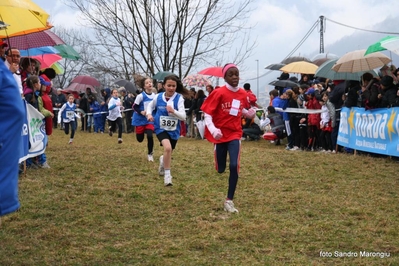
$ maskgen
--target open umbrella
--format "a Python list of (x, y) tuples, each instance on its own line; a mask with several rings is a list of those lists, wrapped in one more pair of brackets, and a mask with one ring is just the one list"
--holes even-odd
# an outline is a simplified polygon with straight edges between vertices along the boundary
[(46, 31), (37, 32), (9, 38), (9, 42), (11, 46), (16, 48), (20, 50), (27, 50), (27, 49), (40, 47), (47, 46), (52, 46), (65, 44), (65, 42), (58, 36), (53, 32), (50, 30), (44, 30)]
[(5, 29), (0, 29), (0, 38), (6, 38), (14, 36), (22, 35), (34, 32), (41, 31), (48, 29), (52, 27), (47, 21), (49, 16), (43, 9), (30, 0), (2, 0), (0, 3), (0, 21), (4, 22), (4, 23), (10, 25)]
[(317, 65), (304, 61), (300, 61), (296, 62), (290, 63), (281, 68), (280, 71), (286, 72), (289, 73), (311, 74), (314, 74), (316, 71), (318, 67)]
[(305, 57), (297, 56), (291, 56), (293, 57), (289, 57), (281, 61), (282, 64), (289, 64), (295, 62), (303, 61), (308, 62), (309, 62), (310, 64), (311, 60)]
[(54, 63), (52, 66), (51, 64), (51, 68), (55, 70), (56, 72), (56, 74), (63, 74), (65, 72), (65, 68), (64, 70), (63, 66), (60, 65), (59, 62)]
[(41, 55), (42, 54), (55, 53), (60, 54), (64, 58), (75, 60), (80, 59), (80, 56), (74, 48), (66, 44), (60, 37), (50, 30), (44, 30), (46, 31), (37, 32), (19, 36), (9, 38), (9, 44), (13, 47), (26, 52), (29, 55), (36, 55), (39, 51)]
[(332, 68), (337, 61), (339, 59), (330, 59), (321, 65), (317, 70), (315, 74), (316, 77), (320, 77), (327, 78), (333, 80), (360, 80), (362, 75), (367, 72), (368, 72), (374, 75), (373, 76), (377, 77), (378, 75), (374, 70), (364, 71), (352, 73), (350, 72), (337, 72), (332, 69)]
[(371, 53), (365, 56), (366, 49), (361, 49), (363, 50), (358, 50), (350, 52), (341, 57), (336, 63), (333, 67), (333, 70), (340, 72), (349, 72), (353, 73), (354, 72), (367, 71), (378, 68), (392, 61), (390, 58), (380, 52)]
[(77, 91), (67, 90), (69, 89), (65, 89), (61, 91), (61, 92), (66, 95), (70, 94), (73, 94), (75, 99), (79, 99), (79, 92)]
[(130, 81), (123, 79), (121, 79), (114, 82), (114, 83), (119, 86), (124, 87), (127, 91), (132, 93), (137, 94), (137, 88), (135, 84)]
[(339, 59), (339, 56), (331, 53), (319, 53), (315, 55), (311, 58), (311, 62), (313, 62), (317, 60), (326, 58), (329, 59)]
[(177, 75), (169, 71), (160, 71), (154, 75), (153, 78), (154, 79), (158, 81), (162, 81), (163, 83), (164, 78), (170, 75), (174, 75), (177, 76)]
[(54, 47), (63, 58), (74, 60), (79, 60), (81, 57), (77, 51), (71, 46), (64, 44), (60, 44), (62, 45), (58, 45), (54, 46)]
[(318, 58), (320, 59), (313, 60), (312, 63), (318, 66), (322, 65), (324, 62), (331, 60), (332, 59), (326, 58)]
[(218, 77), (222, 77), (223, 79), (222, 68), (223, 67), (214, 66), (216, 67), (209, 67), (202, 70), (197, 73), (199, 74), (211, 76)]
[(391, 51), (398, 55), (399, 55), (399, 36), (388, 36), (383, 38), (377, 42), (369, 46), (366, 51), (364, 55), (367, 55), (376, 52), (387, 50)]
[(276, 80), (271, 82), (268, 84), (273, 86), (286, 88), (289, 87), (289, 88), (300, 87), (300, 85), (299, 84), (294, 82), (290, 80)]
[(46, 46), (34, 48), (32, 48), (25, 50), (20, 50), (21, 57), (22, 56), (29, 56), (47, 54), (58, 54), (63, 58), (71, 59), (72, 60), (76, 60), (80, 59), (80, 56), (71, 46), (63, 44), (63, 45), (50, 46)]
[(40, 64), (40, 69), (50, 68), (52, 65), (62, 59), (62, 58), (60, 55), (56, 54), (45, 54), (41, 55), (30, 56), (28, 57), (37, 60)]
[(72, 92), (74, 91), (80, 93), (85, 93), (87, 88), (90, 88), (92, 92), (93, 93), (97, 93), (95, 87), (91, 85), (78, 83), (73, 82), (71, 83), (70, 83), (68, 87), (65, 88), (66, 91)]
[(200, 74), (193, 74), (185, 77), (182, 81), (183, 84), (187, 86), (191, 86), (204, 87), (211, 84), (210, 80), (208, 79), (204, 76)]
[(42, 47), (32, 48), (25, 50), (20, 50), (20, 53), (21, 57), (25, 57), (38, 55), (49, 54), (59, 54), (59, 51), (53, 47), (49, 46), (44, 46)]
[(287, 64), (277, 63), (273, 63), (275, 64), (271, 64), (265, 67), (265, 69), (274, 70), (279, 70)]
[(97, 87), (101, 85), (99, 81), (96, 79), (90, 76), (86, 75), (79, 75), (72, 79), (71, 83), (76, 83), (86, 85), (88, 86)]

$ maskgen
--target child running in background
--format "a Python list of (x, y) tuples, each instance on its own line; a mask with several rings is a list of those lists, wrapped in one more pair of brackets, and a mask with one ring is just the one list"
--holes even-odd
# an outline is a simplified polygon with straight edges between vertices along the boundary
[(227, 153), (229, 153), (230, 163), (229, 167), (230, 171), (229, 177), (227, 197), (224, 203), (224, 207), (225, 211), (233, 213), (238, 211), (234, 206), (233, 200), (238, 180), (240, 151), (241, 145), (240, 139), (242, 135), (241, 116), (251, 119), (255, 117), (255, 110), (251, 108), (247, 99), (247, 94), (243, 89), (238, 87), (239, 79), (239, 71), (236, 65), (230, 63), (225, 65), (222, 70), (224, 78), (227, 84), (213, 91), (204, 102), (201, 109), (204, 113), (206, 126), (205, 133), (205, 138), (214, 144), (215, 160), (216, 170), (220, 173), (225, 172), (227, 157)]
[(122, 137), (122, 119), (121, 110), (123, 110), (123, 106), (122, 105), (119, 97), (118, 96), (118, 91), (117, 89), (113, 89), (111, 93), (111, 97), (109, 100), (108, 106), (109, 114), (107, 117), (108, 120), (110, 125), (109, 128), (109, 135), (112, 136), (114, 131), (116, 130), (116, 126), (118, 126), (118, 143), (120, 144), (123, 142)]
[[(103, 133), (104, 128), (101, 129), (101, 122), (102, 123), (101, 119), (102, 119), (100, 110), (101, 108), (100, 104), (98, 102), (93, 95), (89, 95), (91, 96), (88, 96), (88, 100), (90, 108), (90, 113), (94, 114), (93, 115), (94, 133), (101, 133), (99, 132), (102, 130)], [(90, 130), (89, 131), (90, 133)]]
[(68, 143), (72, 145), (77, 125), (76, 126), (76, 122), (75, 117), (80, 118), (80, 116), (76, 113), (75, 112), (76, 108), (76, 104), (74, 102), (74, 96), (70, 93), (67, 98), (67, 103), (63, 104), (58, 113), (58, 124), (61, 124), (61, 118), (64, 124), (64, 131), (67, 136), (69, 133), (69, 128), (71, 128), (71, 132), (70, 139)]
[[(172, 186), (171, 163), (172, 152), (175, 148), (180, 135), (180, 128), (181, 124), (179, 120), (185, 121), (186, 115), (183, 96), (189, 96), (189, 91), (184, 88), (179, 78), (174, 75), (170, 75), (165, 78), (163, 84), (164, 92), (158, 93), (148, 105), (146, 112), (147, 120), (154, 123), (154, 129), (157, 137), (164, 149), (163, 155), (160, 157), (159, 174), (164, 176), (164, 186)], [(156, 110), (154, 117), (151, 113)]]
[(154, 99), (155, 95), (152, 91), (153, 87), (153, 83), (151, 78), (147, 78), (142, 81), (141, 87), (145, 90), (136, 97), (133, 106), (134, 112), (132, 122), (132, 126), (136, 126), (136, 138), (138, 142), (142, 143), (146, 134), (147, 137), (148, 161), (154, 162), (153, 155), (154, 139), (153, 141), (154, 124), (153, 122), (149, 122), (146, 117), (146, 110), (150, 102)]

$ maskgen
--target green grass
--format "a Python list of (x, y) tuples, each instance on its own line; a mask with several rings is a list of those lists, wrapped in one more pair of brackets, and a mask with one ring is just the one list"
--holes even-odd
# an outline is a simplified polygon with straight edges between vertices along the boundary
[[(46, 152), (51, 169), (28, 170), (26, 176), (21, 176), (19, 190), (21, 209), (17, 212), (3, 217), (0, 229), (0, 265), (399, 265), (399, 192), (398, 163), (387, 159), (351, 155), (285, 151), (283, 146), (275, 146), (266, 141), (242, 143), (240, 177), (234, 201), (240, 214), (226, 214), (222, 207), (227, 191), (228, 172), (218, 175), (213, 166), (213, 145), (206, 141), (181, 138), (173, 155), (172, 168), (174, 187), (163, 187), (163, 179), (157, 175), (158, 158), (162, 151), (156, 139), (154, 164), (146, 161), (146, 141), (138, 144), (134, 134), (123, 135), (124, 143), (118, 146), (116, 136), (78, 132), (73, 145), (67, 145), (69, 139), (61, 130), (55, 130)], [(334, 251), (345, 252), (390, 252), (390, 258), (334, 258)], [(320, 251), (332, 252), (332, 258), (320, 257)]]

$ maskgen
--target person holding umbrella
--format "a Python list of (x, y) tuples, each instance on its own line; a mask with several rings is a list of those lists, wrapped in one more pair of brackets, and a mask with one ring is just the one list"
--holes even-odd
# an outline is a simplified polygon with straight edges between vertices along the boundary
[(19, 70), (20, 58), (21, 58), (19, 50), (14, 48), (9, 48), (5, 53), (6, 57), (5, 64), (8, 69), (13, 73), (13, 76), (17, 84), (20, 94), (21, 95), (23, 95), (22, 81), (20, 76), (19, 74)]

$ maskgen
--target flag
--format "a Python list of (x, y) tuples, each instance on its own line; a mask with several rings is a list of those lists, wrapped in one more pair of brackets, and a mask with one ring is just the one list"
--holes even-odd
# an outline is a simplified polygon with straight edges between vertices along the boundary
[[(26, 122), (23, 127), (22, 132), (22, 136), (24, 144), (22, 144), (20, 148), (20, 152), (21, 156), (19, 161), (21, 162), (27, 159), (27, 158), (31, 158), (39, 155), (44, 153), (47, 143), (48, 139), (45, 131), (45, 127), (44, 116), (36, 109), (31, 105), (25, 102), (26, 112)], [(25, 146), (26, 141), (29, 141), (29, 149), (26, 153), (26, 144)]]

